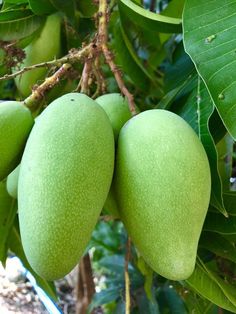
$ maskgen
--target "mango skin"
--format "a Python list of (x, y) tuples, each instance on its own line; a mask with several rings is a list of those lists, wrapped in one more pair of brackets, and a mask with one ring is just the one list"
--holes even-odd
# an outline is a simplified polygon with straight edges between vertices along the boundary
[(14, 101), (6, 101), (0, 103), (0, 153), (0, 181), (4, 179), (18, 164), (20, 159), (28, 136), (30, 132), (34, 122), (33, 118), (29, 109), (25, 107), (22, 103)]
[(99, 97), (95, 100), (105, 111), (109, 118), (113, 129), (115, 140), (116, 141), (117, 141), (120, 130), (125, 123), (132, 117), (131, 112), (130, 112), (127, 100), (120, 94), (118, 93), (113, 93), (109, 94), (106, 94)]
[(62, 277), (72, 270), (79, 260), (85, 249), (103, 206), (111, 184), (114, 165), (114, 141), (113, 132), (108, 117), (102, 108), (94, 101), (84, 94), (70, 93), (59, 98), (50, 104), (38, 118), (28, 140), (22, 159), (19, 178), (18, 197), (20, 229), (24, 251), (31, 266), (38, 274), (48, 280), (54, 280)]
[(20, 169), (20, 165), (19, 165), (8, 175), (6, 183), (7, 192), (8, 192), (10, 196), (16, 199), (17, 198), (18, 186), (19, 173)]
[(207, 211), (210, 198), (211, 181), (209, 163), (204, 149), (196, 134), (182, 118), (173, 113), (164, 110), (152, 109), (144, 112), (134, 117), (126, 123), (120, 132), (115, 173), (115, 186), (120, 215), (131, 238), (141, 254), (154, 271), (171, 280), (183, 280), (188, 278), (194, 270), (198, 243), (203, 224)]
[[(95, 100), (104, 110), (108, 116), (110, 120), (113, 130), (114, 134), (115, 142), (117, 142), (120, 130), (125, 123), (132, 117), (132, 115), (129, 109), (128, 102), (121, 94), (117, 93), (109, 93), (111, 94), (106, 94), (99, 97)], [(115, 192), (112, 184), (104, 206), (105, 213), (111, 214), (115, 218), (119, 218), (119, 212), (115, 195)]]
[[(36, 38), (24, 49), (26, 57), (21, 65), (21, 68), (44, 62), (53, 60), (60, 55), (61, 46), (60, 41), (60, 37), (61, 17), (56, 14), (48, 16), (44, 26), (38, 38)], [(19, 76), (15, 78), (15, 82), (18, 90), (21, 96), (26, 97), (30, 95), (32, 89), (35, 84), (40, 84), (48, 72), (48, 68), (40, 68), (28, 71)]]

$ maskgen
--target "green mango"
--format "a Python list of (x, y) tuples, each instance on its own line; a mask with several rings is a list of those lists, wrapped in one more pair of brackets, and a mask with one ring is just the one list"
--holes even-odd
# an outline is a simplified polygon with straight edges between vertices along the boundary
[[(121, 94), (117, 93), (112, 93), (110, 94), (106, 94), (101, 96), (96, 99), (96, 101), (104, 110), (108, 116), (110, 120), (113, 129), (115, 141), (117, 142), (120, 130), (125, 123), (132, 117), (129, 107), (127, 99), (122, 96)], [(104, 206), (105, 213), (111, 214), (115, 218), (119, 218), (119, 213), (114, 189), (112, 184)]]
[(6, 185), (7, 191), (11, 197), (15, 198), (15, 199), (17, 198), (18, 186), (19, 170), (20, 172), (20, 165), (19, 165), (8, 175)]
[(172, 280), (183, 280), (189, 277), (194, 269), (199, 238), (207, 211), (210, 199), (211, 181), (209, 163), (204, 148), (192, 128), (179, 116), (171, 112), (164, 110), (153, 109), (141, 113), (131, 119), (123, 126), (119, 137), (115, 173), (115, 187), (120, 215), (130, 236), (140, 253), (153, 270), (165, 277)]
[(30, 111), (22, 103), (14, 101), (6, 101), (0, 103), (0, 163), (0, 181), (4, 179), (18, 164), (20, 160), (27, 138), (30, 132), (34, 122)]
[(38, 118), (27, 142), (25, 150), (22, 158), (18, 190), (19, 220), (23, 246), (26, 256), (32, 268), (40, 275), (48, 280), (53, 280), (64, 276), (73, 269), (84, 252), (101, 211), (109, 190), (112, 178), (114, 165), (114, 140), (112, 128), (105, 112), (97, 103), (84, 94), (74, 93), (69, 93), (53, 101), (42, 113)]
[[(60, 55), (60, 40), (61, 32), (60, 34), (61, 22), (61, 18), (57, 13), (52, 15), (48, 16), (46, 21), (39, 36), (32, 41), (24, 50), (26, 56), (23, 63), (21, 64), (21, 68), (44, 62), (53, 60)], [(15, 80), (16, 85), (19, 92), (22, 97), (26, 97), (29, 96), (34, 85), (42, 83), (49, 69), (44, 67), (25, 72), (21, 75), (16, 77)]]
[(132, 117), (131, 113), (129, 109), (128, 103), (126, 98), (122, 97), (122, 95), (118, 93), (113, 93), (109, 94), (106, 94), (101, 96), (96, 99), (96, 102), (104, 109), (110, 120), (113, 129), (115, 140), (116, 141), (117, 141), (119, 134), (120, 130), (125, 123)]

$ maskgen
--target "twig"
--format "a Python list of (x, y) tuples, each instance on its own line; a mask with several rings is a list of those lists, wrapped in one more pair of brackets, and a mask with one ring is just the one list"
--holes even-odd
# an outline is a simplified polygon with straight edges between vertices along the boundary
[(130, 258), (131, 244), (131, 240), (129, 236), (126, 247), (125, 264), (125, 314), (130, 314), (130, 304), (131, 306), (130, 297), (130, 280), (128, 271), (128, 267)]
[(88, 94), (89, 94), (89, 82), (91, 75), (92, 67), (91, 60), (86, 60), (83, 70), (80, 82), (81, 88), (81, 93)]
[(68, 63), (65, 63), (51, 76), (45, 79), (45, 81), (40, 85), (35, 88), (30, 96), (24, 100), (24, 104), (29, 108), (33, 110), (36, 104), (44, 97), (44, 93), (50, 89), (57, 84), (64, 75), (71, 69), (72, 65)]
[(98, 40), (99, 46), (100, 46), (106, 61), (112, 71), (120, 90), (127, 98), (129, 106), (130, 112), (134, 115), (136, 114), (136, 110), (133, 96), (128, 90), (125, 85), (120, 72), (113, 59), (113, 55), (109, 49), (107, 44), (108, 42), (108, 34), (107, 30), (108, 16), (108, 11), (107, 0), (99, 0), (99, 9), (98, 14), (99, 18), (98, 31)]
[(22, 69), (11, 74), (7, 74), (1, 77), (0, 76), (0, 81), (12, 79), (24, 73), (25, 72), (30, 71), (34, 69), (45, 67), (50, 67), (57, 66), (59, 67), (66, 63), (68, 63), (72, 64), (79, 61), (82, 57), (84, 57), (89, 54), (89, 52), (93, 49), (93, 45), (92, 43), (79, 50), (75, 50), (77, 49), (72, 50), (69, 54), (59, 59), (57, 59), (50, 61), (41, 63), (26, 67), (22, 68)]
[(93, 68), (93, 72), (96, 79), (97, 87), (95, 92), (92, 97), (94, 99), (100, 95), (100, 93), (105, 94), (106, 92), (106, 82), (101, 69), (100, 66), (100, 62), (99, 57), (95, 57), (97, 58), (94, 60)]

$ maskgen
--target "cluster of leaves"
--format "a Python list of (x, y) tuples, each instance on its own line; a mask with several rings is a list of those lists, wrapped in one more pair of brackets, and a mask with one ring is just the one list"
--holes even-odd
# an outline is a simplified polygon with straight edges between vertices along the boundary
[[(131, 283), (132, 313), (185, 313), (189, 312), (214, 314), (222, 307), (222, 313), (236, 312), (236, 294), (235, 275), (236, 251), (235, 247), (236, 237), (236, 187), (232, 183), (235, 179), (235, 152), (234, 141), (236, 137), (236, 96), (235, 21), (233, 13), (236, 9), (234, 0), (229, 0), (224, 3), (220, 1), (186, 0), (156, 1), (156, 10), (159, 14), (149, 11), (154, 1), (145, 1), (145, 5), (139, 0), (118, 0), (110, 2), (111, 13), (109, 27), (110, 46), (115, 55), (115, 61), (122, 70), (125, 84), (133, 94), (140, 109), (160, 108), (170, 110), (180, 115), (191, 125), (204, 145), (210, 163), (212, 179), (212, 191), (210, 205), (199, 244), (199, 254), (194, 274), (186, 282), (176, 283), (167, 281), (151, 271), (133, 248), (129, 269)], [(10, 56), (12, 45), (19, 52), (17, 61), (21, 60), (21, 50), (29, 44), (37, 35), (44, 23), (47, 15), (57, 11), (65, 18), (62, 37), (63, 49), (62, 53), (66, 54), (71, 48), (81, 47), (82, 43), (90, 41), (96, 31), (94, 17), (97, 7), (92, 1), (84, 0), (50, 1), (20, 0), (6, 0), (1, 4), (0, 19), (0, 76), (12, 71), (5, 65)], [(93, 257), (93, 266), (103, 288), (100, 292), (95, 294), (90, 310), (101, 305), (109, 312), (124, 313), (124, 265), (125, 245), (127, 238), (123, 225), (119, 222), (106, 223), (101, 221), (94, 232), (90, 245)], [(5, 195), (0, 201), (0, 252), (1, 262), (5, 262), (8, 248), (21, 258), (26, 267), (30, 268), (25, 258), (21, 244), (16, 213), (17, 206), (14, 201)], [(14, 81), (10, 80), (0, 83), (1, 99), (17, 99)], [(106, 78), (108, 92), (113, 92), (118, 90), (113, 76), (107, 66), (103, 65), (102, 69)], [(51, 284), (37, 277), (39, 284), (55, 299), (54, 289)], [(0, 188), (5, 189), (4, 182)]]

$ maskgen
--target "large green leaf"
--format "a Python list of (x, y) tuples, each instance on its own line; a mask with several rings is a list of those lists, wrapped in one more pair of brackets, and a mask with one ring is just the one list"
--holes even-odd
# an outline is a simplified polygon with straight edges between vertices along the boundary
[(211, 231), (219, 233), (223, 235), (236, 235), (236, 217), (234, 216), (229, 216), (229, 218), (227, 218), (218, 213), (214, 212), (208, 212), (204, 225), (203, 229), (207, 231)]
[(150, 84), (150, 80), (148, 78), (146, 74), (141, 67), (137, 64), (137, 59), (134, 60), (124, 41), (121, 29), (121, 25), (120, 24), (116, 24), (114, 28), (114, 44), (116, 52), (117, 52), (116, 56), (116, 60), (117, 62), (134, 83), (136, 86), (142, 90), (148, 90)]
[(209, 161), (211, 170), (212, 183), (211, 196), (211, 203), (220, 211), (224, 214), (227, 215), (224, 205), (222, 195), (222, 185), (221, 180), (218, 169), (218, 160), (217, 151), (212, 137), (209, 130), (209, 119), (212, 114), (214, 109), (213, 104), (210, 97), (208, 92), (203, 82), (199, 78), (197, 86), (193, 91), (189, 97), (186, 103), (178, 112), (192, 127), (195, 131), (203, 144), (205, 149), (208, 156)]
[(123, 14), (134, 22), (142, 27), (151, 31), (156, 31), (166, 33), (177, 33), (181, 32), (182, 27), (181, 26), (181, 19), (169, 17), (151, 12), (146, 10), (134, 3), (130, 0), (119, 0), (118, 5), (119, 3), (119, 9), (122, 17)]
[(56, 11), (55, 7), (49, 2), (51, 1), (45, 0), (40, 0), (42, 1), (34, 0), (29, 0), (29, 4), (32, 11), (37, 15), (51, 14), (52, 13)]
[(235, 51), (236, 39), (235, 35), (236, 29), (235, 17), (236, 7), (236, 2), (233, 0), (220, 1), (222, 0), (209, 1), (201, 0), (186, 0), (183, 17), (184, 39), (184, 43), (186, 51), (191, 57), (194, 62), (199, 73), (205, 82), (208, 89), (222, 119), (231, 136), (236, 140), (236, 62)]
[(232, 261), (232, 262), (236, 263), (236, 249), (234, 245), (229, 241), (219, 234), (211, 232), (202, 232), (199, 244), (201, 248), (202, 247), (212, 252), (217, 255)]
[(197, 263), (193, 274), (186, 281), (189, 286), (201, 296), (207, 299), (213, 303), (225, 309), (234, 312), (232, 313), (236, 313), (236, 306), (233, 304), (231, 302), (222, 290), (220, 286), (217, 283), (202, 266), (200, 263)]
[(223, 194), (224, 203), (227, 211), (230, 215), (236, 216), (236, 191), (225, 191)]
[(0, 12), (0, 40), (9, 41), (21, 39), (28, 36), (32, 34), (41, 27), (45, 19), (42, 17), (34, 15), (31, 10), (24, 10), (20, 9), (18, 10), (12, 10), (4, 12)]

